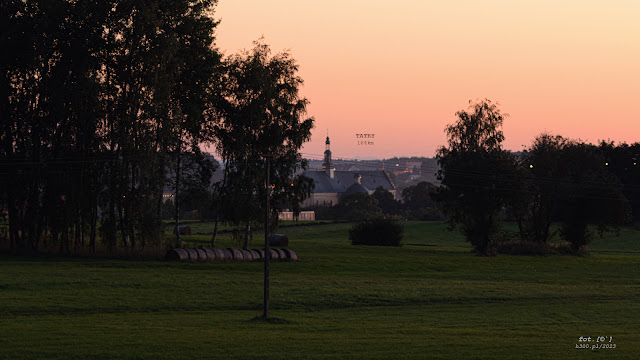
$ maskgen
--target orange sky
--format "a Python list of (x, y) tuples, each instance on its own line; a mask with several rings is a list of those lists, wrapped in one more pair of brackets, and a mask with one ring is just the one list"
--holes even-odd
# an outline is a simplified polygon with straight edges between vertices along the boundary
[[(275, 52), (288, 49), (300, 66), (299, 74), (306, 82), (301, 94), (310, 100), (309, 115), (316, 118), (312, 139), (302, 150), (306, 157), (321, 157), (328, 128), (335, 158), (411, 156), (433, 156), (437, 147), (446, 144), (444, 126), (455, 121), (455, 112), (466, 108), (470, 99), (486, 98), (499, 103), (502, 111), (511, 114), (504, 123), (505, 148), (519, 150), (543, 131), (594, 142), (603, 139), (632, 142), (640, 140), (640, 0), (483, 0), (324, 0), (219, 0), (215, 16), (222, 20), (217, 31), (217, 46), (228, 55), (252, 47), (252, 41), (264, 36)], [(358, 145), (357, 133), (375, 134), (374, 145)]]

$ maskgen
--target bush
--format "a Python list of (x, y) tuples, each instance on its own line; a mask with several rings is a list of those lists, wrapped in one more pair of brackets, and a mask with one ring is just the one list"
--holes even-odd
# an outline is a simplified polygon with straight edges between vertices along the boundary
[(402, 246), (401, 241), (403, 237), (404, 227), (399, 221), (391, 219), (375, 219), (373, 220), (368, 220), (357, 223), (349, 230), (349, 239), (352, 243), (352, 245), (367, 245), (390, 246)]

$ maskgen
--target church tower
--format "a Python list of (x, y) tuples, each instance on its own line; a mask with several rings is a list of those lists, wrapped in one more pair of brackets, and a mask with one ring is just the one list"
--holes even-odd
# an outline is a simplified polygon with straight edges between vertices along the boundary
[(327, 136), (326, 141), (326, 149), (324, 153), (324, 162), (322, 166), (323, 169), (329, 177), (329, 178), (333, 179), (334, 177), (334, 173), (335, 169), (331, 163), (331, 156), (330, 143), (329, 136)]

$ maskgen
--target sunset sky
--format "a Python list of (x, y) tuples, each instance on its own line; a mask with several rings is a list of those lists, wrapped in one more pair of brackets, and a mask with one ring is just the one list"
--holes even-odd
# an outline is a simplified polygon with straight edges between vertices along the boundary
[[(443, 128), (456, 120), (454, 112), (467, 108), (469, 100), (486, 98), (499, 103), (502, 111), (509, 114), (504, 125), (506, 149), (519, 150), (544, 131), (592, 142), (605, 139), (632, 143), (640, 139), (640, 0), (525, 0), (401, 0), (391, 1), (369, 0), (219, 0), (215, 16), (222, 21), (217, 30), (217, 46), (227, 55), (253, 47), (251, 42), (263, 36), (275, 53), (287, 49), (300, 65), (299, 75), (306, 81), (301, 94), (311, 102), (307, 112), (316, 119), (311, 142), (305, 145), (302, 153), (309, 158), (322, 157), (327, 129), (331, 138), (333, 155), (337, 158), (411, 156), (434, 156), (436, 148), (447, 143)], [(375, 134), (372, 145), (358, 145), (357, 133)]]

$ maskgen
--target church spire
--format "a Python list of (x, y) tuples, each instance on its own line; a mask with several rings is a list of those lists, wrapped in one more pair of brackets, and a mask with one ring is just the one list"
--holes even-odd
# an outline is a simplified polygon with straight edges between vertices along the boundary
[(326, 149), (324, 153), (324, 162), (322, 166), (325, 171), (330, 178), (334, 178), (334, 173), (335, 169), (331, 163), (331, 159), (330, 140), (328, 135), (328, 131), (327, 129), (326, 148)]

